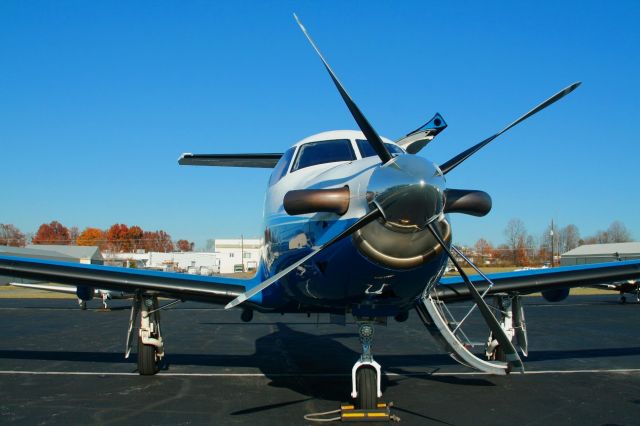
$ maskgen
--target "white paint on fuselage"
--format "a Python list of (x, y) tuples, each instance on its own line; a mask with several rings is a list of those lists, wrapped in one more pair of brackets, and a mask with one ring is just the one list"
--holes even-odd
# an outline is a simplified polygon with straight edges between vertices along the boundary
[[(310, 221), (324, 220), (335, 223), (340, 220), (357, 220), (368, 212), (366, 197), (368, 183), (376, 165), (380, 163), (379, 156), (362, 157), (356, 139), (367, 139), (361, 131), (349, 130), (336, 130), (318, 133), (305, 138), (293, 145), (294, 152), (287, 166), (286, 174), (277, 182), (267, 188), (263, 213), (263, 222), (265, 229), (272, 229), (276, 227), (297, 224), (300, 228), (300, 234), (304, 234), (305, 225)], [(288, 215), (284, 210), (283, 201), (286, 194), (289, 190), (304, 189), (321, 189), (340, 188), (346, 185), (350, 190), (350, 202), (348, 211), (344, 215), (339, 216), (333, 213), (315, 213), (293, 216)], [(319, 164), (292, 171), (293, 166), (301, 146), (311, 142), (338, 140), (345, 139), (350, 140), (356, 159), (351, 161), (332, 162)], [(271, 264), (273, 259), (269, 258), (272, 254), (263, 243), (262, 256), (263, 262), (267, 265)], [(382, 137), (383, 142), (396, 145), (391, 139)], [(333, 236), (333, 232), (327, 232), (327, 239)], [(316, 241), (321, 244), (327, 241)], [(335, 227), (340, 230), (340, 225)]]
[[(296, 189), (321, 189), (338, 188), (348, 185), (351, 192), (349, 210), (339, 219), (347, 219), (358, 218), (365, 214), (367, 210), (366, 199), (365, 201), (367, 184), (375, 165), (381, 162), (377, 156), (362, 158), (355, 139), (366, 139), (361, 131), (339, 130), (319, 133), (305, 138), (293, 145), (295, 151), (288, 167), (286, 175), (275, 184), (267, 189), (264, 213), (265, 224), (269, 226), (275, 219), (282, 219), (283, 214), (289, 216), (284, 212), (283, 201), (285, 195), (288, 191)], [(350, 139), (357, 160), (325, 163), (303, 168), (292, 172), (291, 169), (301, 145), (311, 142), (326, 141), (339, 139)], [(301, 218), (310, 219), (314, 214), (293, 217), (291, 222), (296, 222)], [(386, 138), (381, 138), (384, 142), (396, 145), (392, 141)], [(337, 215), (332, 215), (337, 219)]]

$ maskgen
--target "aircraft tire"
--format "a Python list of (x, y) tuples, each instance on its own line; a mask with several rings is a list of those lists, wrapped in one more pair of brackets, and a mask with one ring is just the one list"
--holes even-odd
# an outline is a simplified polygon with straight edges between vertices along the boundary
[(156, 356), (156, 347), (152, 345), (147, 345), (143, 344), (140, 337), (138, 335), (138, 358), (137, 356), (138, 371), (140, 375), (152, 375), (156, 374), (159, 370), (159, 363)]
[(373, 409), (377, 408), (377, 389), (376, 372), (373, 368), (365, 367), (357, 369), (356, 377), (356, 381), (358, 396), (357, 400), (359, 409)]
[(495, 349), (495, 351), (494, 360), (499, 361), (506, 362), (506, 356), (500, 344)]

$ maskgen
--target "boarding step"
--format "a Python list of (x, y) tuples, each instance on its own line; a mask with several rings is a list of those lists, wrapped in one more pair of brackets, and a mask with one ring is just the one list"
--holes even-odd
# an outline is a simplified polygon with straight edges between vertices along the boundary
[(416, 302), (416, 311), (427, 329), (430, 333), (443, 347), (446, 352), (459, 363), (482, 372), (495, 375), (503, 375), (507, 374), (510, 368), (508, 363), (500, 361), (489, 361), (479, 358), (468, 350), (468, 347), (473, 345), (469, 341), (463, 342), (455, 335), (450, 327), (450, 322), (445, 315), (442, 302), (434, 300), (429, 294)]

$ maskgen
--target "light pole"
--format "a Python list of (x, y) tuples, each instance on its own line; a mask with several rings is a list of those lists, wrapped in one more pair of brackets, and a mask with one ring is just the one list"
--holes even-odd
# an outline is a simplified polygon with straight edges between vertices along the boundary
[(553, 219), (551, 223), (550, 236), (550, 242), (551, 248), (550, 246), (551, 257), (550, 259), (551, 263), (551, 267), (555, 266), (554, 265), (554, 250), (553, 239), (554, 235), (553, 224)]

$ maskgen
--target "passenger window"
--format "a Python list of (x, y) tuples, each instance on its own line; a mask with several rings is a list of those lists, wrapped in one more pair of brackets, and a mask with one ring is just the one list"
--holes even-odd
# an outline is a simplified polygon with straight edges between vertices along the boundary
[(271, 175), (269, 182), (269, 186), (270, 186), (276, 183), (285, 175), (287, 171), (295, 150), (295, 148), (291, 148), (286, 151), (277, 163), (274, 168)]
[[(362, 140), (358, 139), (356, 141), (362, 157), (363, 158), (374, 156), (377, 154), (368, 140)], [(403, 150), (398, 146), (393, 144), (387, 143), (383, 143), (387, 148), (391, 154), (402, 154)]]
[(352, 161), (356, 159), (350, 140), (346, 139), (333, 140), (310, 142), (300, 146), (298, 154), (293, 166), (292, 171), (315, 165), (334, 162), (348, 161)]

